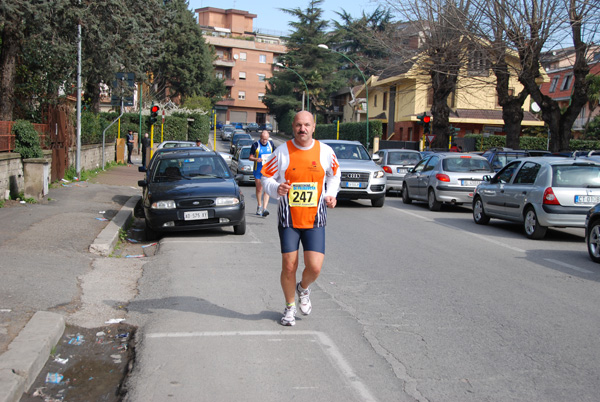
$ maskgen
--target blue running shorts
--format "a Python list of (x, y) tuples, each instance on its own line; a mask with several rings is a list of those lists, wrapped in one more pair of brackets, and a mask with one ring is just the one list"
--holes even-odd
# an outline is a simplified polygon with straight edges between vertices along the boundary
[(284, 227), (278, 226), (281, 248), (281, 253), (286, 253), (298, 251), (300, 242), (302, 243), (304, 251), (313, 251), (325, 254), (325, 227), (321, 227), (306, 229), (298, 229), (290, 227)]
[(255, 179), (260, 180), (262, 177), (261, 170), (255, 170), (257, 171), (253, 171), (253, 175)]

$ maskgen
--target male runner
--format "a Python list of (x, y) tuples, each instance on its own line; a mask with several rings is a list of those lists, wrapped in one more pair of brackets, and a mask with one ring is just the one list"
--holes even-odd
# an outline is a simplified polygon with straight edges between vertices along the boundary
[(255, 178), (257, 204), (258, 203), (256, 214), (265, 217), (269, 215), (267, 208), (269, 200), (269, 195), (265, 192), (263, 192), (263, 187), (260, 179), (262, 176), (261, 172), (263, 164), (274, 151), (275, 147), (269, 136), (269, 131), (261, 131), (260, 140), (253, 143), (250, 150), (249, 160), (254, 162), (253, 174)]
[[(281, 284), (286, 302), (286, 307), (280, 323), (285, 326), (295, 326), (295, 292), (299, 297), (299, 307), (302, 314), (307, 315), (312, 311), (309, 287), (319, 276), (324, 259), (325, 245), (326, 207), (335, 208), (340, 181), (339, 165), (332, 147), (313, 139), (315, 123), (312, 115), (306, 111), (296, 113), (293, 122), (293, 139), (278, 147), (262, 168), (262, 184), (266, 192), (279, 200), (278, 215), (278, 227), (281, 245), (282, 261)], [(300, 241), (303, 245), (305, 268), (302, 273), (302, 280), (296, 284), (296, 273), (299, 261), (298, 256)]]

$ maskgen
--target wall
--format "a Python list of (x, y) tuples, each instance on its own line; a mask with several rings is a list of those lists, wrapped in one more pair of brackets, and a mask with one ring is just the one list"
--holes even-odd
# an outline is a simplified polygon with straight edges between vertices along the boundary
[[(25, 185), (24, 180), (23, 165), (19, 153), (0, 153), (0, 199), (7, 199), (9, 195), (15, 196), (24, 191)], [(83, 145), (81, 148), (81, 169), (86, 170), (93, 170), (101, 166), (102, 162), (102, 144), (97, 145)], [(105, 163), (115, 161), (115, 143), (110, 143), (105, 145)], [(76, 149), (72, 148), (69, 152), (69, 164), (74, 167), (76, 163)], [(51, 151), (44, 151), (44, 158), (51, 161), (52, 157)]]

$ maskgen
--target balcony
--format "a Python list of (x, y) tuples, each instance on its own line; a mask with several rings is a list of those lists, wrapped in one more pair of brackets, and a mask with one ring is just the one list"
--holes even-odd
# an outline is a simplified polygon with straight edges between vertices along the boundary
[(233, 67), (235, 66), (235, 62), (236, 61), (227, 59), (221, 58), (214, 61), (213, 60), (213, 65), (218, 66), (229, 67)]
[(223, 106), (233, 106), (235, 101), (234, 99), (230, 98), (225, 98), (222, 100), (217, 102), (216, 105)]
[(235, 86), (236, 80), (231, 78), (226, 78), (224, 82), (226, 87), (231, 87)]

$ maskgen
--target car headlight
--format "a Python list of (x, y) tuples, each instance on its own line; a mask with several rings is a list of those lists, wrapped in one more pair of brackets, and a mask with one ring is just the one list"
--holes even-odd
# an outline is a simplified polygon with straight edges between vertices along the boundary
[(154, 209), (176, 209), (176, 205), (175, 201), (171, 200), (163, 200), (161, 201), (157, 201), (151, 204), (151, 208)]
[(380, 170), (373, 173), (373, 178), (375, 178), (375, 179), (384, 177), (384, 171), (382, 170)]
[(239, 204), (240, 200), (238, 198), (234, 197), (218, 197), (216, 200), (216, 206), (230, 206)]
[(240, 171), (247, 172), (248, 172), (252, 171), (252, 167), (249, 165), (245, 165), (240, 168)]

